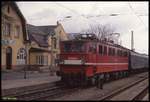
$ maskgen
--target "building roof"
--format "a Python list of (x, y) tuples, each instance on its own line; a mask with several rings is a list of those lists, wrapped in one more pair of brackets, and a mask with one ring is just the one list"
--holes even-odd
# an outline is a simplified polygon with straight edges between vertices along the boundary
[(45, 33), (50, 34), (55, 34), (56, 33), (55, 30), (57, 26), (58, 25), (50, 25), (46, 26), (37, 26), (37, 28)]
[(28, 36), (26, 30), (26, 20), (22, 13), (21, 12), (18, 6), (15, 2), (9, 1), (5, 1), (7, 2), (3, 2), (1, 3), (2, 7), (6, 5), (9, 5), (14, 8), (19, 17), (21, 18), (23, 30), (23, 35), (24, 41), (27, 41), (28, 40)]
[[(33, 48), (30, 48), (30, 52), (47, 52), (51, 53), (51, 50), (47, 50), (38, 48), (31, 47)], [(52, 51), (55, 53), (57, 51)]]
[(38, 43), (39, 45), (44, 47), (48, 47), (47, 37), (48, 39), (48, 37), (46, 36), (51, 35), (56, 33), (55, 30), (57, 26), (58, 25), (54, 25), (50, 26), (51, 25), (45, 26), (36, 26), (29, 24), (27, 24), (27, 29), (29, 36), (30, 41), (34, 41)]

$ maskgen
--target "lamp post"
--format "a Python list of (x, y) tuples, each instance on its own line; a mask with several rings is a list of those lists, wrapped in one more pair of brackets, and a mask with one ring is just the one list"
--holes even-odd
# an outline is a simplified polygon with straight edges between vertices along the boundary
[[(62, 22), (63, 20), (63, 22), (69, 18), (72, 18), (72, 16), (67, 16), (63, 17), (63, 18), (58, 20), (57, 23), (57, 25), (61, 23), (59, 22)], [(59, 41), (59, 46), (60, 48), (61, 35), (60, 31), (59, 33), (58, 41), (59, 39), (58, 43)], [(57, 56), (57, 65), (59, 62), (58, 63), (59, 60), (59, 56)], [(57, 54), (59, 54), (61, 52), (59, 51)]]
[(53, 76), (54, 75), (53, 70), (53, 44), (54, 40), (53, 42), (54, 38), (54, 34), (52, 34), (51, 39), (51, 60), (50, 71), (50, 75)]
[[(26, 70), (27, 72), (26, 67), (26, 66), (29, 67), (27, 65), (24, 65), (24, 79), (28, 78), (26, 77), (27, 75)], [(27, 42), (25, 42), (25, 48), (26, 50), (28, 45), (29, 47), (29, 43)], [(27, 50), (26, 52), (26, 57), (25, 55), (26, 61), (25, 59), (25, 64), (27, 64)]]

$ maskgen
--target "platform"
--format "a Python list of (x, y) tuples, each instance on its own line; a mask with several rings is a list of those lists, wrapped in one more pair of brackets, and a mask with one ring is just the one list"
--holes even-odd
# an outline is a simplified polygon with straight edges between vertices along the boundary
[[(21, 87), (28, 86), (36, 85), (46, 83), (51, 83), (57, 81), (61, 80), (60, 79), (60, 77), (56, 76), (56, 75), (55, 73), (52, 77), (50, 74), (51, 73), (33, 73), (29, 75), (28, 74), (26, 79), (25, 80), (22, 74), (21, 78), (18, 74), (19, 78), (17, 78), (17, 75), (3, 75), (2, 78), (3, 76), (2, 81), (2, 90), (5, 89), (17, 88)], [(7, 76), (7, 80), (6, 78)]]

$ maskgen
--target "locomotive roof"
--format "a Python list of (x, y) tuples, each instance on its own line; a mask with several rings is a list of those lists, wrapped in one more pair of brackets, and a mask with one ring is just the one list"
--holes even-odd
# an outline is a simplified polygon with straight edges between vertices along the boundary
[(124, 49), (129, 50), (131, 50), (127, 48), (117, 44), (109, 43), (111, 42), (99, 41), (94, 41), (82, 40), (68, 40), (66, 41), (61, 41), (64, 42), (93, 42), (109, 45), (107, 46), (112, 46)]
[(109, 43), (111, 42), (101, 41), (96, 40), (98, 41), (96, 41), (92, 40), (94, 41), (86, 40), (68, 40), (64, 41), (61, 42), (93, 42), (109, 45), (107, 46), (112, 46), (124, 49), (130, 52), (131, 53), (133, 54), (131, 55), (135, 54), (133, 55), (139, 56), (148, 57), (148, 55), (139, 53), (129, 49), (123, 46), (117, 44)]

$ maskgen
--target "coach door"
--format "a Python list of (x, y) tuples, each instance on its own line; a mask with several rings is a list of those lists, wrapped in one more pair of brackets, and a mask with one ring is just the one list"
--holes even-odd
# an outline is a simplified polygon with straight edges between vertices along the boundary
[(12, 48), (11, 47), (7, 47), (6, 50), (6, 69), (11, 69), (12, 61)]

